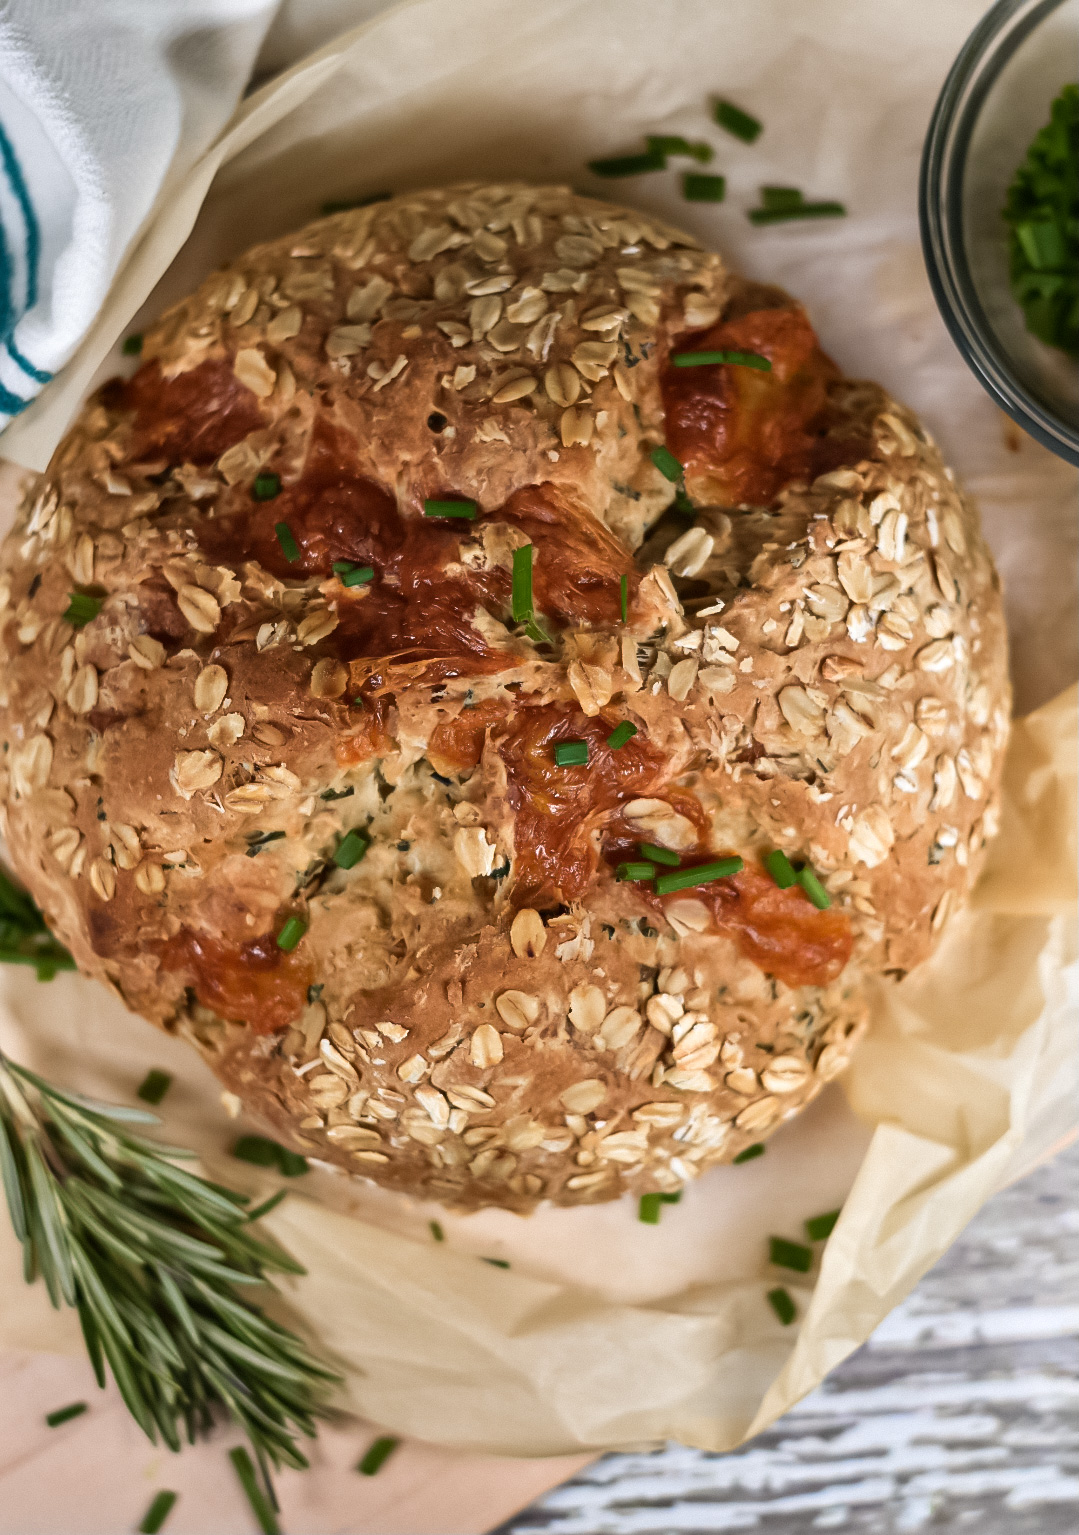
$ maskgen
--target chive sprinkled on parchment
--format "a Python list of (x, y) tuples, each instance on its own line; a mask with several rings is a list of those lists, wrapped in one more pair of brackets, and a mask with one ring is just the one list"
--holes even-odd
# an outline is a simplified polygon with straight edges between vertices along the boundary
[(424, 500), (424, 516), (428, 518), (458, 518), (473, 520), (478, 516), (478, 508), (475, 501), (467, 500), (442, 500), (429, 498)]
[(765, 206), (748, 210), (748, 218), (754, 225), (764, 225), (783, 222), (829, 218), (846, 216), (846, 206), (838, 201), (823, 201), (809, 202), (801, 201), (784, 207), (771, 207)]
[(713, 159), (714, 151), (711, 146), (702, 141), (689, 142), (683, 135), (647, 135), (646, 142), (649, 152), (665, 156), (680, 156), (692, 158), (701, 163), (707, 163)]
[(594, 175), (605, 178), (629, 177), (664, 169), (666, 164), (665, 154), (652, 150), (648, 150), (640, 153), (598, 159), (587, 162), (588, 167)]
[(266, 1137), (255, 1135), (246, 1135), (237, 1139), (232, 1148), (232, 1156), (238, 1160), (260, 1167), (274, 1168), (286, 1177), (299, 1177), (309, 1170), (309, 1164), (303, 1156)]
[(731, 876), (741, 871), (745, 866), (742, 858), (735, 856), (691, 868), (681, 869), (675, 872), (658, 876), (655, 885), (656, 893), (662, 895), (693, 887)]
[(52, 1411), (45, 1416), (45, 1421), (48, 1427), (55, 1427), (82, 1415), (88, 1411), (88, 1404), (84, 1401), (79, 1401)]
[(732, 1165), (740, 1165), (765, 1155), (766, 1148), (763, 1143), (755, 1143), (745, 1148), (732, 1159)]
[(82, 628), (99, 615), (104, 602), (104, 597), (80, 592), (69, 592), (68, 607), (62, 615), (62, 619), (76, 628)]
[(363, 859), (370, 845), (370, 838), (358, 829), (353, 827), (341, 840), (333, 856), (333, 861), (340, 869), (349, 870)]
[(672, 354), (671, 361), (673, 366), (682, 368), (686, 367), (723, 365), (748, 367), (759, 371), (770, 372), (773, 366), (769, 359), (758, 353), (736, 350), (703, 350), (692, 352), (683, 352)]
[(585, 740), (570, 740), (556, 743), (554, 747), (554, 759), (557, 766), (582, 766), (587, 765), (589, 758), (589, 743)]
[(359, 1473), (366, 1476), (371, 1476), (375, 1475), (398, 1446), (400, 1441), (397, 1437), (389, 1436), (383, 1436), (378, 1438), (373, 1442), (359, 1462), (356, 1468)]
[(642, 842), (640, 846), (640, 851), (643, 857), (653, 862), (676, 868), (680, 862), (679, 855), (674, 851), (655, 845)]
[(278, 948), (285, 952), (290, 952), (295, 949), (307, 930), (307, 923), (303, 918), (297, 915), (292, 915), (286, 921), (277, 935), (275, 940)]
[(720, 175), (692, 172), (684, 172), (682, 180), (683, 195), (686, 200), (719, 203), (725, 199), (726, 185), (725, 177)]
[(280, 1535), (280, 1528), (269, 1500), (259, 1485), (254, 1466), (246, 1449), (241, 1446), (229, 1451), (229, 1457), (263, 1535)]
[(713, 115), (716, 123), (734, 136), (746, 143), (752, 143), (759, 137), (764, 125), (753, 116), (729, 102), (721, 99), (714, 104)]
[(432, 1220), (428, 1222), (433, 1240), (440, 1243), (445, 1241), (445, 1235), (444, 1230), (440, 1223), (436, 1220)]
[(779, 1237), (771, 1236), (769, 1240), (769, 1261), (774, 1265), (790, 1269), (800, 1273), (807, 1273), (811, 1267), (813, 1258), (811, 1249), (801, 1244)]
[(805, 1223), (805, 1229), (810, 1242), (824, 1241), (830, 1236), (840, 1217), (841, 1211), (838, 1209), (807, 1219)]
[(163, 1490), (156, 1494), (137, 1529), (140, 1535), (158, 1535), (172, 1509), (178, 1500), (178, 1495), (175, 1491)]
[(508, 1270), (511, 1266), (509, 1261), (504, 1259), (489, 1257), (484, 1257), (482, 1261), (491, 1266)]
[(772, 1308), (782, 1325), (787, 1326), (795, 1319), (797, 1311), (794, 1301), (787, 1290), (782, 1287), (777, 1287), (767, 1292), (767, 1298)]
[(275, 524), (275, 533), (282, 552), (289, 563), (296, 563), (300, 558), (301, 552), (298, 544), (288, 524), (282, 521)]
[(140, 333), (132, 333), (125, 338), (122, 344), (121, 350), (123, 355), (128, 356), (137, 356), (141, 354), (143, 343), (143, 335)]
[(264, 471), (255, 476), (252, 487), (252, 497), (258, 501), (268, 501), (276, 498), (281, 492), (281, 479), (277, 473), (270, 471)]
[(659, 1224), (661, 1212), (663, 1205), (675, 1205), (681, 1201), (681, 1191), (675, 1192), (652, 1192), (640, 1196), (638, 1212), (639, 1221), (646, 1224)]
[(136, 1092), (137, 1097), (143, 1101), (153, 1105), (159, 1105), (171, 1086), (173, 1079), (172, 1075), (162, 1070), (154, 1068), (149, 1070)]
[(607, 745), (613, 750), (618, 750), (637, 734), (637, 727), (628, 721), (621, 721), (607, 738)]

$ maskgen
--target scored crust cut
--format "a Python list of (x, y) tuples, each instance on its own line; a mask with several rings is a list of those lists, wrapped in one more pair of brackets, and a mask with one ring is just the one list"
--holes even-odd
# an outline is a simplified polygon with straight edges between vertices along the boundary
[[(802, 308), (778, 290), (746, 283), (677, 229), (558, 187), (464, 184), (343, 212), (249, 251), (157, 322), (132, 379), (111, 381), (85, 406), (3, 547), (2, 783), (5, 834), (17, 869), (82, 968), (151, 1020), (192, 1040), (228, 1087), (293, 1146), (387, 1185), (462, 1206), (589, 1202), (680, 1185), (769, 1134), (843, 1067), (865, 1022), (865, 978), (900, 976), (924, 959), (975, 879), (994, 824), (1010, 706), (999, 586), (974, 513), (919, 422), (875, 384), (847, 380), (822, 353)], [(737, 854), (742, 872), (668, 894), (615, 875), (646, 843), (685, 868)], [(775, 849), (816, 872), (831, 905), (775, 883), (762, 863)], [(749, 364), (681, 365), (689, 351), (749, 353)], [(559, 765), (565, 742), (587, 742), (587, 763)]]

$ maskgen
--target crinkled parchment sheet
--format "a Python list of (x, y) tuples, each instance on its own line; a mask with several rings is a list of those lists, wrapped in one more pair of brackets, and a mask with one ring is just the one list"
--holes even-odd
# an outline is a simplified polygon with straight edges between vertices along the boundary
[[(1003, 830), (971, 910), (953, 922), (934, 961), (875, 998), (874, 1025), (845, 1079), (772, 1139), (764, 1159), (706, 1173), (656, 1228), (640, 1225), (631, 1202), (520, 1218), (495, 1210), (462, 1219), (314, 1170), (268, 1222), (309, 1273), (286, 1288), (288, 1306), (347, 1371), (349, 1401), (374, 1422), (433, 1441), (516, 1455), (542, 1455), (675, 1439), (723, 1451), (766, 1426), (868, 1336), (997, 1188), (1028, 1170), (1071, 1130), (1075, 1115), (1075, 690), (1056, 696), (1075, 677), (1074, 474), (1006, 424), (955, 355), (935, 312), (921, 265), (914, 208), (917, 158), (927, 116), (948, 63), (983, 7), (972, 0), (884, 0), (838, 3), (617, 0), (423, 0), (392, 10), (253, 95), (208, 160), (162, 200), (79, 358), (0, 444), (11, 458), (40, 468), (90, 382), (119, 367), (116, 339), (253, 240), (285, 231), (313, 215), (324, 198), (473, 176), (585, 180), (584, 159), (633, 147), (644, 131), (682, 132), (714, 142), (729, 201), (718, 208), (681, 202), (676, 172), (606, 186), (611, 194), (681, 222), (754, 276), (783, 283), (805, 300), (828, 349), (849, 372), (876, 377), (918, 408), (980, 504), (1006, 582), (1019, 713), (1009, 761)], [(165, 1112), (168, 1137), (197, 1147), (209, 1172), (261, 1192), (268, 1178), (226, 1157), (237, 1126), (226, 1119), (213, 1078), (185, 1045), (158, 1034), (77, 976), (40, 986), (20, 971), (0, 975), (0, 1042), (18, 1058), (83, 1091), (127, 1099), (151, 1064), (176, 1074)], [(77, 1326), (22, 1281), (12, 1236), (0, 1222), (0, 1345), (78, 1351)], [(760, 183), (781, 181), (848, 202), (852, 216), (842, 223), (754, 230), (743, 216)], [(764, 1263), (768, 1233), (799, 1238), (804, 1217), (844, 1204), (815, 1276), (779, 1275)], [(729, 94), (767, 123), (757, 146), (743, 146), (708, 123), (708, 94)], [(796, 1297), (800, 1322), (782, 1329), (764, 1298), (782, 1280)], [(437, 1215), (447, 1240), (434, 1244), (426, 1222)]]

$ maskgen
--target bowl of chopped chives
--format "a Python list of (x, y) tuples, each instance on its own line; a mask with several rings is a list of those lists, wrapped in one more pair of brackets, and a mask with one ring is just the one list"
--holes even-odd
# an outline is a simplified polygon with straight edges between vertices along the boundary
[(964, 359), (989, 393), (1021, 427), (1067, 461), (1079, 465), (1079, 87), (1075, 84), (1079, 31), (1079, 0), (997, 0), (970, 36), (949, 73), (933, 113), (923, 153), (919, 200), (923, 252), (938, 306)]

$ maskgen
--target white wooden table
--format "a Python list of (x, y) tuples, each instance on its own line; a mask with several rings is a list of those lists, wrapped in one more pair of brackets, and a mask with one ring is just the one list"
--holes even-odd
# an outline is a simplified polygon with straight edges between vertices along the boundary
[(911, 1296), (825, 1384), (768, 1431), (737, 1452), (718, 1456), (675, 1446), (654, 1453), (607, 1455), (500, 1527), (500, 1535), (672, 1535), (751, 1530), (767, 1535), (806, 1535), (824, 1528), (854, 1535), (907, 1535), (924, 1529), (934, 1535), (1077, 1535), (1079, 1517), (1079, 1154), (1078, 1145), (993, 1199)]

